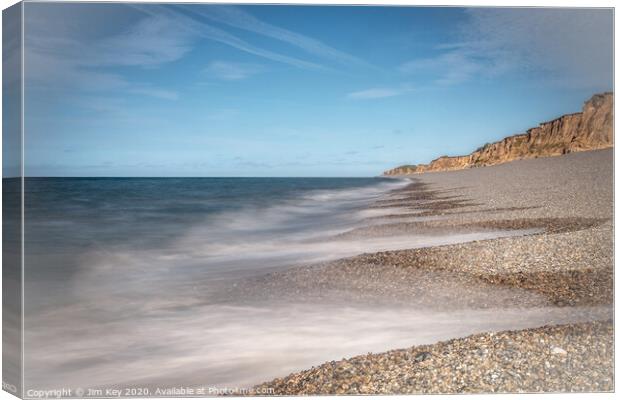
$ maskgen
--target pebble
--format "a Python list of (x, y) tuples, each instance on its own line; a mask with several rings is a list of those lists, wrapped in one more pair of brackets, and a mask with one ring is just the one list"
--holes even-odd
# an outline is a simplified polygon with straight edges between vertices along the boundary
[[(613, 303), (613, 150), (569, 154), (565, 156), (518, 161), (504, 165), (453, 172), (418, 174), (410, 185), (377, 202), (373, 208), (398, 209), (398, 213), (370, 218), (375, 224), (340, 235), (340, 240), (349, 237), (399, 235), (414, 233), (474, 232), (487, 230), (540, 229), (535, 234), (419, 249), (407, 249), (360, 255), (328, 264), (295, 269), (270, 275), (257, 288), (266, 283), (280, 296), (292, 287), (302, 288), (301, 293), (330, 296), (347, 291), (354, 285), (359, 300), (378, 301), (384, 297), (408, 299), (423, 291), (446, 294), (445, 302), (452, 307), (487, 307), (487, 300), (475, 296), (466, 304), (459, 304), (460, 293), (450, 293), (453, 287), (478, 285), (484, 292), (498, 286), (518, 288), (540, 294), (553, 304), (564, 307)], [(257, 386), (257, 394), (268, 387), (276, 395), (454, 393), (593, 392), (614, 391), (613, 321), (593, 321), (589, 322), (514, 331), (492, 332), (384, 353), (363, 355), (336, 362), (331, 362)], [(435, 280), (421, 279), (422, 274), (436, 273)], [(520, 299), (502, 299), (512, 305)]]
[[(566, 392), (581, 391), (613, 391), (613, 354), (591, 350), (598, 347), (613, 349), (613, 321), (594, 322), (512, 331), (499, 332), (494, 335), (483, 334), (390, 352), (360, 356), (342, 361), (329, 363), (257, 386), (255, 394), (269, 389), (275, 395), (371, 394), (460, 393)], [(568, 365), (551, 363), (545, 350), (545, 345), (540, 343), (540, 336), (550, 339), (570, 350), (572, 363)], [(514, 341), (516, 348), (516, 357), (508, 359), (501, 354), (509, 340)], [(429, 358), (420, 363), (414, 358), (425, 353), (443, 355)], [(487, 350), (488, 357), (484, 359), (477, 356), (479, 348)]]
[(553, 354), (566, 355), (567, 353), (567, 351), (559, 347), (553, 347), (551, 350), (551, 351)]

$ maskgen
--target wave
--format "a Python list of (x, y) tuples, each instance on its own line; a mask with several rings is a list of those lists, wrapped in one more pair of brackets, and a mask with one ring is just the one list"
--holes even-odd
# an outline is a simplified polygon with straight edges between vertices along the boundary
[[(249, 385), (332, 359), (428, 342), (487, 329), (533, 326), (555, 319), (565, 321), (578, 319), (588, 312), (606, 313), (599, 310), (584, 310), (582, 314), (563, 314), (554, 308), (533, 309), (527, 312), (516, 310), (430, 310), (422, 308), (382, 307), (351, 301), (307, 304), (300, 299), (283, 298), (256, 303), (249, 299), (225, 297), (223, 289), (274, 270), (341, 258), (367, 252), (438, 245), (527, 233), (494, 231), (461, 233), (413, 234), (404, 236), (339, 238), (339, 234), (367, 225), (369, 217), (392, 213), (394, 209), (367, 209), (372, 202), (409, 183), (405, 180), (393, 180), (366, 187), (307, 191), (262, 207), (248, 205), (240, 209), (210, 214), (187, 230), (177, 229), (166, 233), (174, 236), (159, 248), (135, 247), (131, 241), (121, 246), (103, 247), (79, 255), (79, 269), (68, 282), (27, 287), (30, 302), (53, 305), (36, 310), (29, 304), (25, 342), (27, 376), (26, 387), (98, 387), (200, 385)], [(462, 290), (464, 299), (475, 289)], [(268, 284), (260, 289), (270, 291)]]

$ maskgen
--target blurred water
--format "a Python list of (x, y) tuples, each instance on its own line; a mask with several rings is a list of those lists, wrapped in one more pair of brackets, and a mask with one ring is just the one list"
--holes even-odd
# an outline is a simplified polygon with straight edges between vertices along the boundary
[[(462, 310), (413, 308), (386, 304), (359, 304), (340, 295), (337, 300), (310, 304), (285, 298), (260, 302), (237, 293), (233, 299), (219, 294), (219, 288), (279, 269), (368, 252), (444, 244), (526, 233), (486, 231), (335, 240), (334, 235), (369, 224), (367, 218), (395, 212), (388, 209), (367, 209), (372, 202), (408, 182), (384, 179), (262, 178), (70, 179), (26, 179), (25, 364), (25, 389), (116, 387), (163, 387), (177, 385), (251, 385), (328, 360), (433, 341), (484, 330), (536, 326), (547, 322), (579, 320), (590, 313), (606, 315), (607, 310), (566, 311), (543, 304), (535, 309)], [(480, 288), (461, 288), (465, 305), (468, 294)]]

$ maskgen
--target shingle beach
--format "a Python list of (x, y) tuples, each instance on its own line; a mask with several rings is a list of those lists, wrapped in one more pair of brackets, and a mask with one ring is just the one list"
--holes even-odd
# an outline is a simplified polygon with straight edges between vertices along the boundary
[[(277, 288), (274, 292), (319, 298), (324, 294), (346, 289), (358, 293), (360, 301), (378, 301), (383, 297), (397, 298), (405, 304), (424, 285), (424, 290), (445, 291), (446, 303), (459, 307), (485, 308), (503, 301), (530, 308), (538, 301), (566, 308), (586, 306), (611, 308), (613, 303), (613, 149), (512, 162), (496, 166), (407, 176), (411, 183), (375, 203), (371, 207), (394, 210), (386, 215), (369, 219), (369, 225), (344, 234), (388, 236), (419, 232), (433, 233), (496, 230), (523, 230), (523, 235), (432, 247), (364, 254), (334, 262), (277, 272), (259, 282), (264, 287)], [(341, 360), (326, 360), (325, 364), (259, 385), (259, 392), (268, 389), (279, 395), (314, 394), (358, 394), (607, 391), (613, 390), (613, 323), (606, 317), (592, 315), (591, 321), (521, 330), (479, 333), (465, 337), (376, 354), (369, 354)], [(456, 281), (492, 291), (501, 288), (518, 290), (512, 299), (510, 294), (497, 297), (476, 296), (469, 299), (471, 304), (459, 304), (459, 294), (450, 295), (451, 284)], [(524, 290), (534, 297), (518, 295)]]

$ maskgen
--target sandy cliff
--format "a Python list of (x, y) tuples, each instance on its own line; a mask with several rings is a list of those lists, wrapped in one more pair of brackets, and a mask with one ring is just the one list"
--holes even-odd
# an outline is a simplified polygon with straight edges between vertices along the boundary
[(405, 165), (386, 171), (384, 175), (397, 175), (437, 171), (457, 170), (475, 167), (493, 165), (520, 159), (559, 155), (574, 152), (607, 148), (613, 146), (613, 93), (607, 93), (595, 95), (585, 103), (582, 112), (572, 114), (568, 114), (530, 129), (525, 133), (507, 137), (497, 142), (487, 144), (468, 155), (460, 156), (443, 156), (436, 159), (427, 164)]

